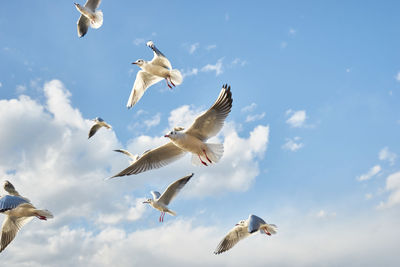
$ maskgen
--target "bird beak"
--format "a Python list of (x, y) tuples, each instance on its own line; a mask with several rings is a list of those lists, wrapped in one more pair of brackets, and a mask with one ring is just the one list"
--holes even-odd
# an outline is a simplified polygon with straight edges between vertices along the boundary
[(165, 137), (169, 137), (169, 135), (167, 134), (165, 135), (163, 136)]
[(235, 226), (238, 226), (240, 224), (235, 224)]
[(135, 62), (130, 63), (133, 64), (137, 65), (137, 63)]
[(141, 203), (145, 204), (148, 204), (150, 202), (147, 201), (145, 201)]

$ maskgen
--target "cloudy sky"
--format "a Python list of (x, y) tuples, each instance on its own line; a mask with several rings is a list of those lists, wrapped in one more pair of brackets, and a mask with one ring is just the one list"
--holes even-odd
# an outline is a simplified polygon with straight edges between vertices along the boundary
[[(4, 1), (0, 13), (0, 180), (8, 179), (38, 207), (51, 210), (56, 218), (46, 222), (35, 219), (24, 227), (16, 238), (0, 256), (0, 263), (9, 266), (137, 266), (161, 264), (165, 266), (301, 266), (396, 266), (400, 260), (398, 249), (400, 214), (400, 21), (398, 1), (330, 1), (294, 1), (233, 3), (229, 1), (103, 1), (104, 23), (100, 29), (90, 29), (84, 38), (77, 38), (76, 24), (79, 14), (71, 1), (25, 1)], [(189, 126), (193, 119), (213, 103), (224, 83), (231, 84), (234, 102), (232, 110), (221, 133), (210, 141), (224, 143), (225, 153), (220, 163), (209, 167), (191, 166), (189, 155), (164, 168), (133, 176), (104, 181), (129, 165), (129, 158), (111, 151), (122, 147), (137, 155), (166, 142), (163, 135), (174, 126)], [(128, 111), (125, 106), (138, 68), (130, 63), (140, 58), (152, 59), (152, 52), (144, 43), (151, 39), (184, 75), (184, 83), (170, 91), (163, 81), (150, 88), (136, 106)], [(239, 220), (247, 218), (249, 214), (255, 214), (279, 226), (276, 236), (256, 235), (241, 242), (230, 251), (217, 256), (212, 253), (220, 240)], [(150, 196), (150, 190), (162, 191), (173, 181), (192, 172), (196, 174), (170, 206), (179, 216), (166, 216), (163, 224), (158, 222), (159, 212), (141, 203)], [(92, 118), (100, 116), (113, 126), (113, 130), (101, 129), (92, 139), (86, 140)]]

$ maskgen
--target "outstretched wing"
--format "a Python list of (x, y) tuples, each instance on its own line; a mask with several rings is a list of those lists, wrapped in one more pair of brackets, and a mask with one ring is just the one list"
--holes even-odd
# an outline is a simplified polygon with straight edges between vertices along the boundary
[(94, 13), (95, 9), (97, 9), (101, 2), (101, 0), (88, 0), (85, 4), (84, 6), (88, 8), (92, 11), (93, 11)]
[(6, 196), (1, 197), (0, 200), (0, 212), (4, 212), (4, 211), (13, 209), (20, 205), (21, 204), (25, 203), (29, 203), (30, 202), (26, 199), (20, 196), (4, 195)]
[(248, 220), (248, 232), (251, 233), (255, 232), (259, 230), (260, 226), (266, 224), (266, 222), (261, 218), (257, 216), (250, 214)]
[(191, 178), (194, 174), (193, 173), (180, 179), (170, 184), (160, 197), (159, 200), (159, 202), (164, 203), (162, 204), (168, 205), (176, 196), (179, 192), (186, 184)]
[(81, 15), (77, 22), (77, 32), (79, 37), (83, 37), (87, 32), (90, 25), (90, 20), (86, 17), (83, 15)]
[(33, 217), (21, 217), (7, 216), (3, 223), (2, 228), (0, 247), (0, 252), (2, 252), (15, 237), (17, 233), (22, 227), (24, 225), (30, 221)]
[(164, 78), (157, 76), (148, 73), (142, 70), (141, 70), (137, 73), (136, 77), (130, 96), (127, 103), (127, 108), (131, 108), (140, 100), (147, 88), (160, 81)]
[(153, 50), (154, 54), (153, 58), (151, 62), (153, 64), (158, 65), (171, 70), (172, 69), (172, 65), (162, 52), (158, 50), (152, 41), (149, 41), (145, 44)]
[(96, 123), (97, 124), (94, 124), (91, 128), (89, 132), (88, 139), (92, 137), (102, 126), (101, 125)]
[(137, 174), (153, 169), (162, 167), (176, 160), (185, 154), (186, 152), (173, 144), (174, 143), (170, 142), (157, 148), (149, 151), (145, 153), (136, 161), (129, 166), (129, 167), (117, 174), (110, 178), (128, 175)]
[(160, 196), (161, 194), (157, 191), (151, 191), (151, 193), (153, 197), (154, 200), (157, 200)]
[(224, 85), (217, 99), (210, 109), (203, 114), (199, 116), (186, 132), (188, 134), (195, 136), (201, 140), (204, 141), (213, 136), (217, 134), (222, 128), (225, 120), (231, 110), (233, 101), (232, 94), (230, 90), (230, 86)]
[(241, 240), (248, 236), (249, 234), (247, 230), (247, 227), (238, 225), (233, 228), (224, 238), (218, 245), (214, 252), (214, 254), (219, 254), (226, 251), (230, 249), (235, 245)]

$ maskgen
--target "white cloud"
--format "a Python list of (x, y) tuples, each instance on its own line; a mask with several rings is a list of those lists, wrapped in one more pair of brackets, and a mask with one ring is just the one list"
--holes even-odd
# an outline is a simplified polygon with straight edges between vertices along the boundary
[(290, 109), (286, 111), (286, 115), (289, 116), (291, 116), (285, 121), (292, 127), (300, 127), (304, 126), (307, 117), (306, 115), (306, 111), (304, 110), (294, 111)]
[(235, 58), (231, 63), (231, 66), (235, 66), (237, 65), (241, 66), (245, 66), (247, 63), (248, 62), (239, 58)]
[(400, 71), (399, 71), (396, 76), (395, 79), (400, 82)]
[(212, 45), (208, 45), (206, 48), (206, 50), (210, 50), (218, 48), (217, 47), (217, 45), (215, 44), (210, 44)]
[(136, 38), (133, 42), (133, 44), (137, 46), (144, 45), (146, 42), (147, 41), (143, 38)]
[(358, 181), (363, 181), (368, 180), (375, 176), (376, 175), (382, 170), (380, 165), (375, 165), (365, 174), (363, 174), (358, 177), (357, 178)]
[(385, 208), (394, 206), (400, 204), (400, 172), (396, 172), (388, 176), (386, 180), (386, 185), (385, 190), (390, 193), (386, 202), (381, 202), (378, 208)]
[(254, 110), (257, 106), (257, 104), (255, 103), (251, 103), (251, 104), (246, 106), (241, 109), (241, 112), (250, 112)]
[(397, 157), (397, 155), (393, 152), (389, 151), (388, 147), (384, 147), (379, 153), (379, 159), (385, 161), (389, 161), (390, 163), (390, 165), (394, 165), (395, 161)]
[(291, 28), (290, 28), (288, 32), (290, 36), (292, 36), (296, 35), (297, 31), (295, 29)]
[(328, 218), (332, 218), (336, 217), (336, 212), (328, 212), (322, 209), (316, 213), (316, 217), (321, 219)]
[(297, 136), (292, 139), (290, 138), (286, 138), (286, 142), (282, 147), (282, 149), (287, 150), (293, 151), (294, 152), (298, 150), (304, 146), (304, 144), (300, 142), (298, 142), (301, 138)]
[(183, 78), (190, 76), (193, 76), (198, 74), (198, 70), (197, 68), (193, 68), (186, 71), (182, 70), (181, 71)]
[(215, 71), (217, 76), (223, 73), (222, 58), (220, 58), (216, 63), (215, 65), (208, 64), (201, 68), (202, 73), (203, 72), (206, 72)]
[(246, 118), (246, 122), (252, 122), (260, 120), (264, 118), (266, 114), (265, 112), (261, 112), (263, 113), (252, 115), (248, 115)]
[(0, 81), (0, 89), (2, 87), (2, 83)]
[(25, 85), (17, 85), (16, 90), (17, 94), (21, 94), (25, 92), (27, 88)]
[(148, 128), (149, 128), (159, 125), (159, 124), (161, 120), (161, 113), (158, 113), (151, 118), (152, 119), (144, 120), (143, 124), (144, 123), (147, 127)]
[(199, 43), (193, 43), (195, 44), (191, 44), (188, 49), (190, 54), (193, 54), (199, 47)]

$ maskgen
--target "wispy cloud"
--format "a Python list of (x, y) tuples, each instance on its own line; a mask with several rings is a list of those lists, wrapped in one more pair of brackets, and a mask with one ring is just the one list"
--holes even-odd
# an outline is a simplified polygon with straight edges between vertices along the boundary
[(0, 81), (0, 89), (2, 87), (2, 83)]
[(254, 103), (252, 103), (249, 105), (242, 108), (241, 111), (242, 112), (244, 113), (253, 111), (257, 106), (257, 104), (253, 102)]
[(191, 44), (188, 49), (189, 53), (192, 54), (199, 48), (199, 43), (193, 43), (195, 44)]
[(147, 41), (143, 38), (137, 38), (133, 40), (133, 44), (137, 46), (144, 45), (146, 42)]
[(247, 63), (248, 62), (239, 58), (235, 58), (231, 63), (232, 66), (236, 66), (237, 65), (241, 66), (245, 66)]
[(322, 209), (316, 213), (316, 217), (320, 219), (335, 218), (336, 216), (336, 212), (329, 212)]
[(186, 70), (181, 70), (181, 71), (183, 78), (196, 75), (198, 74), (198, 70), (197, 68), (193, 68), (191, 69), (184, 71)]
[(24, 93), (27, 89), (28, 88), (24, 85), (17, 85), (16, 88), (16, 92), (19, 94)]
[(222, 62), (223, 58), (220, 58), (214, 65), (210, 64), (205, 65), (201, 70), (202, 72), (206, 72), (215, 71), (216, 75), (217, 76), (223, 73), (223, 69)]
[(291, 28), (290, 28), (288, 32), (289, 35), (292, 36), (296, 35), (297, 31), (295, 29)]
[(217, 45), (216, 44), (212, 44), (205, 47), (207, 48), (204, 49), (209, 50), (216, 49), (217, 47)]
[(397, 155), (393, 152), (389, 151), (389, 149), (388, 147), (384, 147), (379, 153), (379, 159), (383, 161), (387, 161), (391, 164), (389, 165), (394, 165), (395, 161), (397, 157)]
[(396, 80), (400, 82), (400, 70), (395, 77)]
[(301, 110), (295, 111), (290, 109), (286, 111), (286, 115), (289, 116), (290, 116), (286, 121), (286, 123), (290, 125), (291, 127), (295, 127), (296, 128), (304, 126), (307, 116), (306, 117), (306, 112), (305, 110)]
[(379, 173), (382, 169), (380, 165), (375, 165), (366, 173), (359, 176), (357, 178), (358, 181), (363, 181), (371, 179), (373, 177)]
[(287, 150), (289, 150), (294, 152), (298, 150), (304, 146), (304, 144), (298, 141), (301, 139), (301, 138), (297, 136), (292, 139), (293, 138), (286, 138), (286, 142), (282, 147), (282, 149)]
[(259, 114), (249, 115), (246, 117), (246, 122), (252, 122), (260, 120), (265, 117), (266, 113), (264, 112), (263, 112)]
[(283, 49), (287, 47), (288, 45), (289, 44), (285, 41), (282, 41), (280, 44), (280, 48)]
[(146, 128), (149, 128), (159, 125), (159, 124), (161, 120), (161, 113), (157, 113), (157, 114), (153, 116), (153, 117), (149, 119), (144, 121), (143, 123), (148, 127)]

